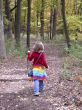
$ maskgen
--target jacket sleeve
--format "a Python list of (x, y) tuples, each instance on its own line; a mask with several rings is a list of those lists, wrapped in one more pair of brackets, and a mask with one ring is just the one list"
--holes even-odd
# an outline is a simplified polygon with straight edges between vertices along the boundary
[(32, 61), (33, 57), (33, 52), (31, 53), (32, 52), (28, 52), (27, 56), (27, 60)]
[(47, 65), (44, 53), (42, 54), (42, 58), (43, 62), (42, 60), (44, 66), (47, 68), (48, 68), (48, 65)]

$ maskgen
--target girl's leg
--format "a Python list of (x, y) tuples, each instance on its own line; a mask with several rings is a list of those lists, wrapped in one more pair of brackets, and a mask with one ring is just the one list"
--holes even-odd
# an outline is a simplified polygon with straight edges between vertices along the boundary
[(39, 94), (39, 80), (34, 80), (34, 95), (38, 96)]
[(40, 92), (44, 89), (44, 85), (43, 80), (40, 80), (39, 83), (39, 92)]

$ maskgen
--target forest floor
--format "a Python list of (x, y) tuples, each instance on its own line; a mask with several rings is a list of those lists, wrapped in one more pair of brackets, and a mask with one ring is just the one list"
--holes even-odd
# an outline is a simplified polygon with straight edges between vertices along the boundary
[[(49, 67), (50, 68), (46, 70), (49, 77), (48, 81), (46, 82), (45, 83), (46, 86), (44, 91), (41, 93), (39, 97), (35, 97), (33, 94), (33, 83), (32, 81), (28, 81), (27, 78), (26, 74), (25, 74), (27, 70), (26, 58), (14, 57), (9, 57), (8, 59), (1, 61), (0, 62), (0, 110), (82, 110), (82, 85), (76, 80), (75, 80), (74, 76), (80, 74), (82, 75), (81, 67), (78, 66), (78, 62), (77, 62), (64, 52), (64, 47), (63, 43), (58, 43), (46, 42), (44, 43), (46, 56)], [(68, 76), (68, 71), (70, 71), (69, 74)], [(33, 46), (33, 42), (31, 45)], [(64, 66), (67, 65), (67, 67)]]

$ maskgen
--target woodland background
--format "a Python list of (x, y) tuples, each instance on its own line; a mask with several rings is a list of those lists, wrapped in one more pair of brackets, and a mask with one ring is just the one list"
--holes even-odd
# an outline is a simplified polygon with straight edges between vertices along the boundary
[[(0, 0), (0, 103), (0, 110), (82, 110), (82, 0)], [(36, 41), (42, 41), (44, 45), (45, 49), (45, 53), (47, 62), (50, 68), (46, 71), (49, 77), (48, 82), (46, 82), (46, 86), (45, 90), (41, 93), (39, 97), (34, 97), (33, 94), (33, 82), (29, 82), (27, 79), (27, 75), (26, 75), (28, 67), (31, 65), (28, 61), (27, 58), (27, 51), (32, 49), (33, 46)]]
[[(67, 45), (65, 48), (67, 52), (70, 47), (73, 49), (68, 51), (74, 51), (76, 46), (77, 48), (77, 49), (75, 55), (79, 57), (80, 57), (81, 53), (80, 53), (82, 49), (81, 50), (82, 32), (82, 1), (80, 0), (39, 0), (12, 0), (1, 0), (0, 3), (0, 19), (1, 23), (0, 26), (1, 30), (0, 35), (1, 40), (0, 41), (0, 56), (3, 57), (1, 56), (5, 57), (8, 52), (13, 53), (17, 51), (19, 54), (23, 50), (27, 51), (30, 47), (30, 41), (31, 37), (35, 38), (36, 40), (39, 38), (43, 40), (49, 40), (47, 41), (53, 40), (54, 42), (57, 41), (64, 41), (68, 44)], [(24, 39), (26, 40), (26, 44), (21, 46), (21, 41), (22, 43)], [(26, 49), (22, 47), (25, 46), (26, 48)], [(2, 40), (5, 39), (5, 41)], [(80, 55), (76, 55), (76, 54), (78, 54)], [(21, 50), (19, 49), (23, 49)], [(4, 43), (1, 43), (2, 42)], [(10, 52), (11, 51), (13, 52)]]

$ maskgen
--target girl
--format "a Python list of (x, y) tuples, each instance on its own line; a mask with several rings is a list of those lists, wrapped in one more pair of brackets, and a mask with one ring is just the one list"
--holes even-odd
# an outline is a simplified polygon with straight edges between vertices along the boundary
[(39, 96), (39, 92), (40, 92), (44, 89), (44, 85), (43, 80), (47, 80), (47, 76), (48, 77), (45, 71), (44, 72), (44, 67), (47, 68), (48, 68), (48, 66), (45, 59), (44, 48), (44, 46), (42, 42), (36, 42), (38, 43), (34, 43), (36, 44), (34, 45), (32, 53), (29, 51), (28, 52), (28, 59), (29, 61), (33, 61), (33, 77), (32, 78), (34, 82), (34, 94), (35, 96)]

